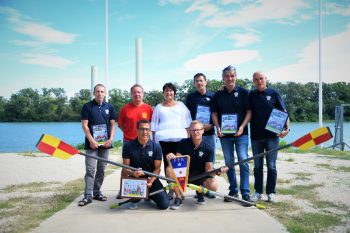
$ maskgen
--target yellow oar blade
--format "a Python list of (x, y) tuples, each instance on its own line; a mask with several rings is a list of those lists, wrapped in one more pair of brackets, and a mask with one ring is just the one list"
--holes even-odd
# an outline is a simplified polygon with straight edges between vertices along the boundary
[(55, 137), (51, 135), (47, 134), (43, 134), (39, 140), (36, 146), (38, 150), (49, 155), (62, 159), (67, 159), (73, 155), (79, 153), (79, 151), (75, 148)]
[(291, 142), (292, 146), (297, 147), (302, 150), (307, 150), (315, 146), (327, 141), (333, 137), (333, 136), (329, 128), (330, 127), (321, 127), (305, 135), (292, 143)]

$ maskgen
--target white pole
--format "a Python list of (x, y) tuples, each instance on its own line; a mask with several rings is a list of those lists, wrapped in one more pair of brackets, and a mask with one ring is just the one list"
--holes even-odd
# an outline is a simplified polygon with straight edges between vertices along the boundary
[(109, 98), (108, 89), (109, 89), (108, 86), (108, 68), (109, 70), (108, 64), (109, 66), (108, 61), (108, 0), (106, 0), (106, 60), (105, 75), (105, 79), (106, 95), (106, 101), (107, 103)]
[(142, 43), (141, 38), (136, 38), (135, 42), (136, 44), (136, 83), (139, 84), (141, 83), (141, 79), (142, 65)]
[(93, 92), (94, 94), (94, 88), (96, 84), (97, 76), (98, 72), (97, 74), (97, 66), (93, 65), (91, 67), (91, 99), (95, 98), (94, 97)]
[(323, 112), (323, 108), (322, 83), (322, 43), (322, 0), (319, 0), (319, 127), (322, 127), (323, 123), (323, 115), (322, 117)]

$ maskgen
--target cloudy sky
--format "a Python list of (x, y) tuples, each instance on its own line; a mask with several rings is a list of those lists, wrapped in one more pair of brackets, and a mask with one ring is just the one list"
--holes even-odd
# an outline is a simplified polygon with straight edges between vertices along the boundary
[[(230, 64), (237, 67), (239, 78), (251, 78), (252, 73), (257, 70), (265, 71), (272, 82), (318, 82), (319, 46), (319, 1), (315, 0), (195, 0), (109, 0), (109, 88), (129, 89), (135, 82), (135, 37), (142, 39), (142, 83), (146, 90), (156, 89), (160, 90), (163, 84), (170, 81), (182, 84), (184, 80), (192, 78), (195, 73), (200, 72), (205, 73), (209, 79), (221, 79), (221, 69)], [(83, 88), (90, 88), (90, 72), (92, 64), (98, 66), (98, 82), (105, 83), (105, 0), (0, 0), (0, 49), (1, 75), (0, 96), (7, 98), (21, 89), (29, 87), (39, 89), (46, 87), (63, 87), (69, 97)], [(350, 0), (335, 1), (323, 1), (322, 76), (324, 82), (350, 81), (346, 69), (350, 60)]]

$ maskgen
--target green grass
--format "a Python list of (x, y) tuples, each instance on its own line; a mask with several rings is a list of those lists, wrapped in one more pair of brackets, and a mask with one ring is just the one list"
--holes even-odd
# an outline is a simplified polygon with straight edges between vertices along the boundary
[(308, 177), (312, 175), (312, 173), (298, 172), (300, 173), (292, 173), (296, 175), (296, 178), (294, 179), (303, 180), (310, 180), (312, 179)]
[(321, 155), (325, 155), (328, 157), (339, 159), (348, 160), (350, 160), (350, 151), (342, 151), (333, 149), (325, 148), (321, 148), (317, 146), (313, 148), (305, 151), (292, 147), (287, 148), (282, 150), (283, 152), (292, 153), (313, 153)]
[(15, 185), (9, 185), (2, 189), (4, 193), (18, 192), (18, 191), (31, 193), (38, 192), (44, 192), (53, 191), (56, 189), (52, 186), (60, 184), (59, 182), (31, 182), (31, 183)]
[[(52, 216), (52, 215), (65, 208), (75, 200), (84, 190), (84, 183), (83, 179), (78, 179), (62, 185), (62, 184), (55, 187), (55, 194), (50, 196), (40, 197), (40, 198), (33, 196), (23, 196), (16, 198), (9, 199), (8, 201), (0, 203), (1, 208), (0, 215), (1, 219), (11, 218), (15, 217), (16, 221), (8, 221), (0, 225), (0, 232), (16, 232), (21, 233), (28, 232), (39, 225), (44, 220)], [(6, 189), (17, 191), (20, 189), (31, 189), (34, 183), (24, 185), (20, 185)], [(52, 183), (43, 183), (36, 183), (43, 189), (50, 189)]]
[(294, 185), (288, 188), (277, 188), (277, 192), (280, 194), (287, 195), (293, 195), (297, 197), (297, 198), (304, 199), (308, 200), (313, 199), (318, 196), (315, 193), (314, 189), (323, 186), (323, 184), (313, 184), (309, 185)]
[(291, 217), (286, 225), (288, 231), (292, 233), (310, 233), (319, 232), (324, 229), (334, 226), (335, 226), (341, 223), (341, 219), (339, 216), (330, 214), (318, 213), (305, 213), (295, 216), (291, 216)]
[(316, 166), (324, 168), (331, 170), (337, 171), (340, 172), (350, 172), (350, 167), (346, 167), (344, 166), (336, 167), (332, 166), (329, 164), (316, 164)]

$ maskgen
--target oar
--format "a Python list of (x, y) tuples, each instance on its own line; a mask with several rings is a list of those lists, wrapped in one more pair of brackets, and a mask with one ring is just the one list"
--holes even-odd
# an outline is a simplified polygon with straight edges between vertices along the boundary
[[(333, 136), (329, 128), (330, 127), (321, 127), (303, 136), (291, 143), (274, 149), (272, 149), (263, 153), (258, 154), (243, 160), (236, 162), (233, 164), (229, 166), (231, 168), (254, 159), (267, 155), (269, 153), (273, 152), (293, 146), (305, 151), (315, 146), (327, 141), (333, 137)], [(200, 174), (189, 178), (189, 182), (191, 182), (216, 173), (221, 171), (221, 168), (218, 168), (211, 171)]]
[(129, 169), (135, 171), (142, 171), (147, 175), (155, 177), (171, 182), (176, 183), (175, 179), (168, 178), (157, 174), (146, 171), (123, 164), (111, 161), (106, 159), (91, 155), (81, 152), (74, 147), (49, 134), (43, 134), (36, 145), (39, 151), (58, 158), (64, 159), (64, 160), (76, 154), (78, 154), (111, 164), (121, 167)]

